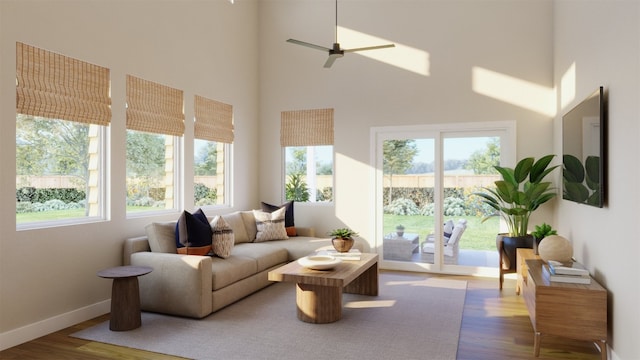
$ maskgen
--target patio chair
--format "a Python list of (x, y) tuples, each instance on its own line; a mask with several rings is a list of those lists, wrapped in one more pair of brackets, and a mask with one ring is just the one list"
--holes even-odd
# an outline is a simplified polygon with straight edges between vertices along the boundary
[[(450, 236), (447, 240), (446, 234), (447, 233), (443, 234), (443, 252), (445, 256), (451, 258), (451, 260), (457, 260), (459, 252), (459, 246), (460, 240), (462, 235), (466, 229), (467, 225), (467, 219), (460, 219), (455, 225)], [(423, 253), (431, 254), (435, 253), (435, 234), (431, 234), (427, 237), (427, 241), (423, 244), (422, 249)]]

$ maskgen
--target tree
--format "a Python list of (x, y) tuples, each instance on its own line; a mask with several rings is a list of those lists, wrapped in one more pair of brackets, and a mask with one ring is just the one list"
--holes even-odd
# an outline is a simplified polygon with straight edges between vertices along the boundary
[(389, 203), (392, 203), (393, 174), (405, 174), (407, 170), (412, 167), (413, 160), (418, 151), (417, 147), (414, 140), (409, 139), (407, 140), (386, 140), (383, 144), (383, 173), (389, 175)]
[(151, 188), (155, 186), (164, 174), (165, 158), (165, 135), (154, 134), (129, 130), (127, 132), (126, 162), (127, 190), (127, 199), (131, 200), (139, 198), (148, 198), (151, 194)]
[(72, 175), (80, 179), (83, 184), (87, 184), (88, 176), (88, 150), (89, 142), (88, 137), (89, 125), (68, 121), (54, 120), (22, 114), (18, 114), (16, 124), (16, 171), (18, 175)]
[(306, 174), (306, 147), (291, 147), (291, 153), (292, 161), (286, 163), (286, 173), (290, 175), (293, 174)]
[(165, 159), (165, 154), (164, 135), (127, 130), (127, 146), (126, 151), (127, 161), (126, 165), (127, 173), (127, 177), (154, 177), (162, 175), (164, 171)]
[(209, 176), (216, 175), (217, 171), (217, 148), (216, 143), (211, 141), (207, 141), (205, 146), (199, 149), (198, 153), (196, 154), (195, 165), (195, 175), (202, 176)]
[(474, 174), (497, 174), (495, 167), (499, 165), (500, 157), (500, 149), (499, 138), (491, 138), (489, 142), (487, 142), (485, 151), (479, 150), (470, 155), (468, 162), (464, 166), (465, 169), (473, 170)]

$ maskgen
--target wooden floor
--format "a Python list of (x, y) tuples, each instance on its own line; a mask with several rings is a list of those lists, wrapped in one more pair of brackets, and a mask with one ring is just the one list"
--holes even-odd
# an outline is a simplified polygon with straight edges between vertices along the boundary
[[(464, 310), (457, 358), (470, 360), (533, 359), (533, 332), (522, 297), (515, 295), (515, 280), (506, 280), (504, 290), (499, 292), (497, 279), (452, 276), (452, 278), (462, 278), (468, 281), (468, 288)], [(181, 358), (73, 338), (68, 335), (109, 319), (107, 314), (18, 346), (0, 352), (0, 359), (6, 360), (19, 359), (81, 359), (85, 360), (100, 359), (150, 359), (157, 360)], [(542, 336), (540, 359), (600, 359), (600, 353), (592, 343), (550, 336)], [(416, 337), (416, 347), (421, 343)]]

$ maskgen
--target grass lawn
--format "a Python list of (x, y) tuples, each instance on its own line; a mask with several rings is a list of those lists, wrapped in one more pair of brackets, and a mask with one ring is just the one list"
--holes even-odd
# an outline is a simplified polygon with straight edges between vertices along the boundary
[[(54, 210), (37, 212), (21, 213), (16, 214), (16, 218), (17, 224), (32, 222), (52, 221), (69, 219), (80, 218), (85, 218), (85, 209), (81, 208), (80, 209), (60, 210)], [(148, 207), (133, 206), (131, 207), (127, 207), (127, 212), (137, 212), (157, 209), (158, 208)]]
[[(444, 217), (445, 221), (451, 219), (456, 222), (461, 218), (467, 219), (467, 228), (462, 236), (460, 246), (465, 249), (482, 250), (495, 250), (495, 241), (496, 235), (499, 231), (499, 217), (494, 217), (482, 223), (480, 217), (466, 216), (467, 217)], [(405, 226), (405, 233), (418, 233), (422, 242), (429, 234), (434, 232), (434, 217), (430, 216), (412, 215), (398, 215), (384, 214), (384, 235), (395, 231), (396, 225), (401, 224)]]

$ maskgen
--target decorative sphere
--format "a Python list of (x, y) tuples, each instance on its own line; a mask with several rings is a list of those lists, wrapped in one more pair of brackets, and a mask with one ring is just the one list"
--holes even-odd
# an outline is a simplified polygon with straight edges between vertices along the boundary
[(566, 262), (571, 261), (573, 254), (573, 250), (572, 245), (568, 239), (558, 235), (552, 235), (542, 239), (542, 240), (538, 246), (538, 253), (542, 260), (547, 261), (552, 260), (562, 262)]

